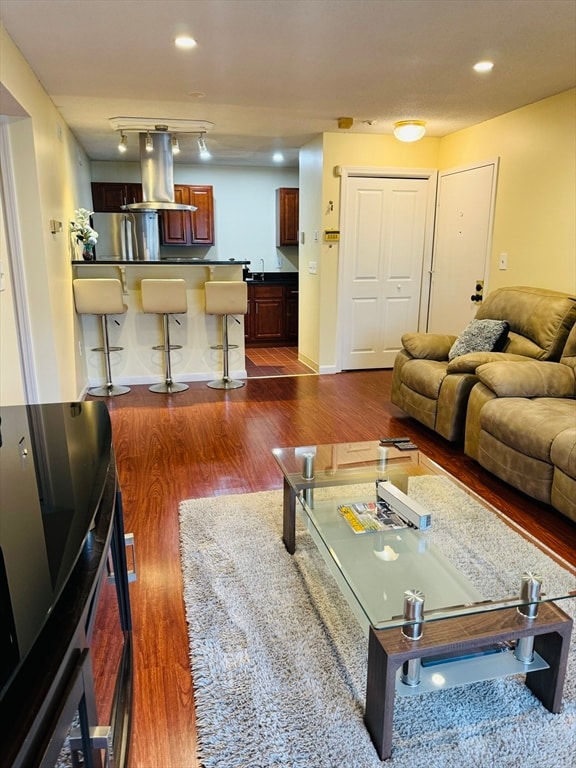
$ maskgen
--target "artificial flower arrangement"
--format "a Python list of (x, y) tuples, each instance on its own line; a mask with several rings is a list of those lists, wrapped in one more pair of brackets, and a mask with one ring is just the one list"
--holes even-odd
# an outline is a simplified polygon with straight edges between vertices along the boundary
[(94, 250), (98, 237), (98, 233), (90, 226), (90, 217), (93, 212), (83, 208), (80, 208), (75, 211), (75, 220), (70, 223), (70, 230), (72, 235), (78, 242), (82, 244), (83, 252), (83, 256), (86, 260), (90, 260), (94, 258)]

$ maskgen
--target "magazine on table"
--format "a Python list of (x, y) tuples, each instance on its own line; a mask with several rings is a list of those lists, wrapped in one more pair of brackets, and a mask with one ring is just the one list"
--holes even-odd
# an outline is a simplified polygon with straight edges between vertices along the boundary
[(374, 502), (361, 502), (338, 505), (338, 511), (348, 523), (355, 534), (361, 534), (389, 530), (408, 528), (409, 524), (405, 521), (393, 510), (391, 506), (384, 501), (380, 501)]

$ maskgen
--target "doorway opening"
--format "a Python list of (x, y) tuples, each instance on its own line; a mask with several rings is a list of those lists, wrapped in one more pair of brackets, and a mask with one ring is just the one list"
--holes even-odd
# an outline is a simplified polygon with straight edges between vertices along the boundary
[(246, 369), (248, 378), (258, 378), (303, 375), (318, 375), (310, 368), (298, 360), (298, 346), (284, 347), (246, 347), (245, 354)]

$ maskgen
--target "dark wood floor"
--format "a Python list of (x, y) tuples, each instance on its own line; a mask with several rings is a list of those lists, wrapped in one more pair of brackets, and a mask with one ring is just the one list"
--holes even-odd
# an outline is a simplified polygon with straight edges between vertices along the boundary
[[(210, 389), (204, 383), (193, 383), (187, 392), (171, 396), (150, 393), (146, 387), (133, 387), (131, 394), (109, 400), (120, 482), (122, 487), (127, 531), (135, 533), (139, 577), (130, 587), (134, 624), (135, 688), (134, 723), (130, 763), (132, 768), (194, 768), (199, 765), (195, 755), (196, 731), (179, 558), (178, 505), (182, 499), (280, 488), (282, 478), (270, 451), (275, 446), (370, 440), (385, 435), (409, 435), (427, 454), (576, 566), (576, 526), (562, 516), (506, 486), (463, 455), (461, 450), (423, 428), (389, 403), (391, 371), (369, 371), (333, 375), (250, 379), (244, 388), (228, 392)], [(95, 666), (100, 698), (109, 702), (108, 673), (113, 671), (112, 601), (105, 597), (99, 617), (95, 641)]]

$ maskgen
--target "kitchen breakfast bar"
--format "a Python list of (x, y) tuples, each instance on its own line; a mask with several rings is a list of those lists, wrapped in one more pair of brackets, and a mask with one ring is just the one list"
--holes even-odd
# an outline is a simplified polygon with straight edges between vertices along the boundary
[[(205, 283), (211, 281), (242, 281), (246, 261), (213, 261), (206, 259), (175, 258), (153, 261), (124, 261), (120, 260), (72, 261), (74, 280), (101, 278), (116, 279), (121, 282), (123, 299), (126, 309), (123, 314), (111, 314), (108, 325), (111, 350), (110, 365), (114, 383), (119, 385), (134, 384), (153, 384), (163, 380), (165, 363), (162, 349), (153, 349), (163, 344), (161, 315), (142, 312), (141, 281), (145, 279), (185, 280), (187, 309), (185, 313), (175, 314), (169, 319), (172, 349), (171, 356), (172, 373), (175, 382), (212, 380), (222, 372), (222, 349), (213, 348), (222, 344), (221, 318), (205, 313)], [(100, 385), (104, 379), (104, 364), (102, 352), (95, 349), (103, 346), (97, 314), (78, 314), (78, 349), (85, 356), (90, 387)], [(246, 378), (244, 347), (244, 317), (238, 316), (238, 322), (229, 321), (229, 357), (230, 375), (235, 378)]]

